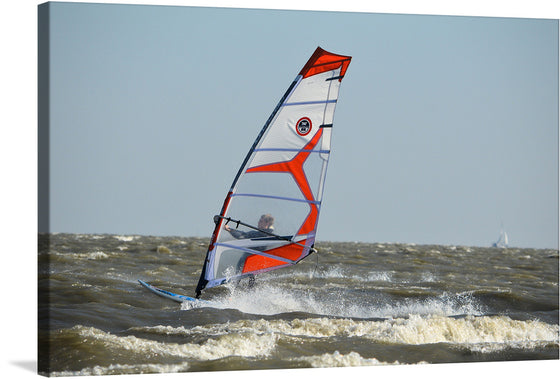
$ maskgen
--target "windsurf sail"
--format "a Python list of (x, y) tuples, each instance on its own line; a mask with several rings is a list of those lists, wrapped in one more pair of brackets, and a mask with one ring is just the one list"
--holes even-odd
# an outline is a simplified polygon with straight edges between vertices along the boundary
[(508, 247), (509, 242), (508, 241), (508, 236), (503, 227), (503, 225), (500, 231), (500, 235), (498, 239), (492, 246), (495, 247), (504, 248)]
[(330, 53), (318, 47), (291, 84), (273, 111), (255, 140), (236, 175), (224, 201), (220, 214), (214, 217), (215, 226), (196, 291), (196, 297), (200, 296), (202, 290), (222, 284), (229, 280), (242, 278), (293, 265), (297, 263), (313, 252), (328, 162), (331, 149), (331, 135), (334, 113), (340, 85), (352, 57)]

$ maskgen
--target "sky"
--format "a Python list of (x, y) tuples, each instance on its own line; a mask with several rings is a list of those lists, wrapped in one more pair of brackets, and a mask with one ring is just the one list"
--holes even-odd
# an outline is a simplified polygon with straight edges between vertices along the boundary
[(72, 3), (53, 3), (50, 16), (50, 100), (49, 225), (39, 224), (39, 232), (98, 233), (209, 237), (213, 229), (212, 215), (217, 214), (240, 164), (275, 105), (317, 46), (353, 58), (341, 87), (335, 117), (331, 155), (317, 237), (318, 241), (349, 241), (488, 246), (498, 238), (502, 226), (507, 231), (512, 247), (558, 248), (558, 18), (545, 19), (341, 12)]

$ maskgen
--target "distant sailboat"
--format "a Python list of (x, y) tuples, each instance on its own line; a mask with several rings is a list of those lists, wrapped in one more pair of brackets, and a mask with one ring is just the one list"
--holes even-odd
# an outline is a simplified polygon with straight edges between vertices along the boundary
[(494, 243), (493, 242), (492, 247), (504, 248), (508, 247), (508, 236), (502, 226), (500, 233), (499, 239)]

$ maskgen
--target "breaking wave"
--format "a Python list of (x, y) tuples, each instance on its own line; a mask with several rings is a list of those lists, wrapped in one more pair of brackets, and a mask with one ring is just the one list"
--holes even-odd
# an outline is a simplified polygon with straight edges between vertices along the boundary
[(189, 367), (188, 362), (177, 364), (113, 364), (106, 366), (97, 366), (85, 368), (79, 371), (63, 371), (50, 373), (50, 376), (56, 377), (63, 376), (86, 376), (109, 375), (134, 374), (163, 373), (177, 373), (187, 371)]
[(356, 352), (351, 352), (347, 354), (342, 354), (337, 351), (333, 353), (327, 353), (320, 355), (309, 356), (297, 358), (296, 360), (308, 363), (314, 368), (337, 367), (373, 366), (378, 365), (397, 365), (401, 363), (397, 361), (391, 363), (387, 362), (382, 362), (374, 358), (364, 358)]
[[(269, 354), (277, 339), (292, 337), (306, 338), (359, 337), (376, 343), (417, 345), (444, 343), (460, 345), (475, 351), (482, 352), (510, 347), (523, 348), (533, 348), (541, 345), (558, 344), (559, 325), (553, 325), (538, 321), (524, 321), (514, 320), (506, 316), (468, 316), (461, 318), (453, 318), (441, 316), (425, 316), (411, 315), (410, 317), (384, 320), (362, 320), (322, 318), (312, 318), (288, 320), (245, 320), (190, 328), (180, 327), (161, 326), (136, 328), (137, 331), (160, 334), (187, 336), (197, 335), (218, 337), (232, 335), (245, 336), (251, 334), (268, 342)], [(256, 346), (262, 344), (253, 342), (248, 346)], [(268, 341), (265, 336), (272, 337)]]
[(207, 339), (203, 344), (193, 343), (167, 343), (131, 336), (119, 336), (92, 327), (76, 326), (68, 331), (74, 333), (83, 338), (87, 338), (96, 343), (100, 343), (106, 348), (118, 350), (125, 350), (146, 355), (152, 355), (187, 358), (202, 360), (213, 360), (231, 356), (254, 357), (260, 357), (269, 355), (276, 345), (276, 336), (271, 334), (256, 335), (252, 333), (223, 334), (216, 339)]

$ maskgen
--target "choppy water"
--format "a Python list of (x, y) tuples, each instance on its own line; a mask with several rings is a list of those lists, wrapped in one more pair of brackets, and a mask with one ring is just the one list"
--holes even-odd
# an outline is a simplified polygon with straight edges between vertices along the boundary
[(54, 234), (39, 236), (39, 371), (53, 376), (256, 369), (514, 360), (559, 359), (558, 250), (548, 250), (358, 243), (317, 243), (318, 252), (294, 267), (258, 276), (255, 288), (249, 291), (242, 287), (224, 286), (208, 290), (202, 295), (217, 302), (217, 307), (192, 309), (150, 293), (136, 282), (139, 278), (162, 288), (192, 297), (209, 240), (203, 238)]

